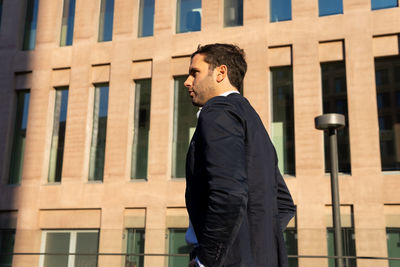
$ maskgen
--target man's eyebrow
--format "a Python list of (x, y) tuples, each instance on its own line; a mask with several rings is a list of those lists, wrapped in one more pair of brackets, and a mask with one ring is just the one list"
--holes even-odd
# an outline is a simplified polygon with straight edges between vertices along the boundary
[(199, 71), (200, 70), (194, 67), (191, 68), (189, 68), (189, 75)]

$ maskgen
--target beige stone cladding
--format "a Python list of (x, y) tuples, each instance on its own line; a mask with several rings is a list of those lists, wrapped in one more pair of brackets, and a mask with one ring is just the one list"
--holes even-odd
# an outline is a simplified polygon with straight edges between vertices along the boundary
[[(167, 254), (166, 234), (169, 227), (187, 227), (188, 223), (184, 200), (185, 180), (171, 178), (174, 99), (173, 77), (187, 74), (191, 54), (199, 44), (219, 42), (234, 43), (244, 48), (247, 55), (248, 69), (244, 84), (244, 94), (258, 112), (267, 130), (271, 130), (271, 67), (289, 66), (293, 68), (295, 150), (295, 176), (284, 176), (297, 207), (298, 255), (327, 255), (326, 229), (330, 226), (330, 176), (325, 173), (323, 134), (314, 128), (314, 118), (322, 113), (321, 62), (345, 61), (346, 69), (351, 159), (351, 174), (339, 175), (340, 196), (343, 207), (344, 224), (348, 225), (351, 210), (354, 224), (357, 256), (387, 257), (386, 226), (399, 226), (400, 174), (395, 172), (381, 172), (381, 166), (374, 61), (378, 57), (399, 56), (400, 7), (371, 11), (371, 0), (343, 0), (343, 14), (323, 17), (318, 17), (318, 1), (292, 0), (292, 20), (272, 23), (269, 18), (269, 1), (244, 0), (243, 26), (223, 28), (223, 0), (202, 0), (201, 31), (175, 34), (176, 0), (155, 0), (154, 36), (138, 38), (138, 14), (139, 0), (115, 0), (113, 37), (111, 42), (97, 42), (100, 0), (77, 0), (72, 46), (59, 47), (63, 0), (40, 0), (35, 50), (22, 51), (21, 46), (23, 36), (25, 0), (4, 0), (0, 36), (0, 227), (16, 227), (14, 253), (41, 253), (43, 231), (55, 229), (100, 230), (99, 253), (123, 253), (126, 248), (124, 237), (125, 229), (131, 227), (146, 228), (145, 254)], [(148, 171), (147, 180), (130, 180), (135, 79), (151, 78), (151, 104)], [(88, 181), (94, 89), (96, 83), (109, 82), (109, 95), (104, 176), (102, 183)], [(62, 183), (47, 184), (55, 97), (54, 87), (69, 86), (69, 94), (62, 177)], [(16, 106), (15, 90), (30, 89), (30, 100), (22, 180), (21, 185), (7, 185)], [(15, 267), (39, 266), (40, 255), (15, 255), (12, 262)], [(98, 258), (98, 267), (124, 266), (124, 256), (103, 255)], [(328, 266), (327, 259), (300, 258), (299, 267)], [(167, 259), (162, 256), (146, 256), (145, 267), (167, 266)], [(357, 261), (357, 267), (388, 266), (387, 261), (362, 259)]]

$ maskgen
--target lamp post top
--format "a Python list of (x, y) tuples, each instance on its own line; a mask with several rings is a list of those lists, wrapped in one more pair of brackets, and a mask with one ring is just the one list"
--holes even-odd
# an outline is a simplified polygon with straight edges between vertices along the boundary
[(315, 117), (315, 125), (316, 129), (323, 130), (336, 129), (343, 128), (345, 125), (345, 119), (344, 115), (335, 113), (327, 113), (329, 114), (325, 114)]

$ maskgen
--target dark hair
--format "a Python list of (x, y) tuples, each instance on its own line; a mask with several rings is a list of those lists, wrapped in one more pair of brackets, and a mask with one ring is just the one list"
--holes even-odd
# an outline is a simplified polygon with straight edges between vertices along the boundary
[(204, 55), (204, 59), (206, 63), (210, 64), (210, 70), (213, 70), (217, 67), (221, 65), (226, 65), (229, 73), (227, 73), (229, 80), (233, 86), (241, 92), (243, 87), (243, 81), (245, 74), (247, 70), (247, 64), (245, 60), (245, 55), (244, 50), (235, 45), (229, 44), (214, 43), (216, 44), (210, 44), (202, 46), (200, 44), (197, 49), (191, 56), (192, 59), (196, 54), (200, 54)]

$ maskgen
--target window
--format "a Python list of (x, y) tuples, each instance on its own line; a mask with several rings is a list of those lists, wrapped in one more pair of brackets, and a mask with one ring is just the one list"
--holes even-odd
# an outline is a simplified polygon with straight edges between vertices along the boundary
[(224, 3), (224, 27), (241, 26), (243, 25), (243, 0), (225, 0)]
[(398, 0), (371, 0), (371, 8), (372, 10), (376, 10), (388, 8), (398, 7)]
[[(337, 113), (345, 115), (345, 127), (337, 131), (338, 154), (339, 166), (339, 172), (344, 173), (351, 173), (350, 147), (349, 136), (348, 108), (347, 101), (346, 70), (345, 64), (344, 60), (339, 62), (323, 63), (321, 65), (322, 94), (323, 102), (323, 113)], [(330, 150), (329, 143), (329, 137), (328, 133), (324, 132), (325, 160), (325, 172), (330, 172), (331, 168)]]
[(140, 1), (139, 14), (139, 27), (138, 36), (141, 37), (153, 36), (154, 26), (154, 7), (155, 5), (154, 0), (142, 0)]
[(278, 68), (271, 68), (272, 102), (272, 140), (278, 156), (278, 165), (281, 172), (283, 174), (295, 175), (295, 155), (294, 122), (293, 86), (292, 67), (280, 67)]
[(0, 266), (3, 267), (10, 267), (12, 266), (12, 262), (13, 256), (12, 254), (14, 249), (15, 233), (15, 229), (0, 229), (0, 253), (4, 255), (0, 255)]
[(60, 46), (68, 46), (72, 45), (73, 39), (74, 24), (75, 10), (75, 0), (64, 0), (61, 31)]
[[(356, 256), (355, 239), (354, 228), (352, 227), (342, 227), (342, 238), (343, 256)], [(335, 236), (333, 228), (328, 228), (327, 230), (328, 252), (328, 256), (334, 256), (337, 254), (335, 253), (334, 236)], [(356, 267), (356, 260), (354, 259), (344, 259), (344, 267)], [(335, 267), (335, 259), (330, 258), (332, 259), (328, 259), (329, 267)]]
[[(298, 255), (297, 240), (297, 229), (294, 227), (287, 227), (283, 233), (287, 251), (288, 256), (289, 255), (294, 256)], [(289, 267), (297, 267), (298, 265), (298, 260), (299, 259), (290, 257), (289, 259), (288, 257)]]
[[(169, 231), (169, 246), (168, 253), (171, 254), (188, 254), (192, 251), (192, 247), (186, 243), (185, 238), (186, 230), (188, 229), (180, 228), (170, 228)], [(189, 255), (187, 256), (169, 256), (168, 261), (168, 267), (187, 267), (189, 263)]]
[[(356, 246), (354, 230), (353, 205), (341, 205), (340, 208), (341, 225), (342, 227), (341, 234), (342, 240), (343, 256), (356, 256)], [(327, 204), (325, 212), (326, 212), (328, 225), (327, 226), (327, 240), (328, 256), (333, 256), (337, 255), (335, 249), (335, 236), (333, 224), (332, 206)], [(356, 259), (343, 259), (344, 267), (356, 267)], [(331, 258), (332, 259), (328, 259), (329, 267), (335, 267), (335, 259)]]
[(292, 18), (291, 4), (291, 0), (270, 0), (270, 21), (273, 22), (284, 21), (291, 20)]
[(3, 4), (3, 0), (0, 0), (0, 31), (1, 29), (1, 22), (2, 16)]
[(185, 169), (186, 155), (188, 148), (190, 140), (195, 130), (197, 123), (197, 119), (196, 114), (199, 109), (193, 106), (190, 99), (186, 88), (184, 85), (184, 81), (186, 80), (186, 76), (182, 76), (180, 77), (176, 77), (174, 81), (174, 105), (173, 138), (173, 147), (172, 178), (185, 178)]
[[(387, 239), (388, 257), (393, 257), (400, 258), (400, 228), (388, 228), (386, 229)], [(400, 266), (400, 261), (393, 260), (389, 260), (389, 267), (396, 267)]]
[[(290, 220), (290, 221), (287, 226), (287, 227), (283, 233), (285, 244), (286, 244), (287, 254), (291, 256), (298, 256), (297, 235), (296, 217), (295, 217)], [(298, 265), (298, 259), (294, 257), (289, 257), (288, 259), (289, 267), (297, 267)]]
[(29, 91), (17, 91), (17, 102), (15, 123), (12, 152), (11, 157), (9, 177), (9, 184), (19, 184), (22, 177), (22, 173), (24, 153), (26, 134), (27, 125), (30, 94)]
[(377, 102), (378, 114), (381, 161), (381, 167), (382, 171), (396, 171), (400, 170), (400, 148), (399, 144), (400, 136), (400, 84), (400, 56), (377, 59), (375, 61), (375, 70), (376, 84)]
[(114, 0), (101, 0), (100, 16), (99, 27), (99, 33), (98, 40), (99, 42), (110, 41), (112, 40), (113, 26), (114, 4)]
[(52, 139), (50, 153), (49, 174), (48, 179), (48, 183), (61, 182), (61, 178), (63, 161), (63, 157), (65, 136), (67, 114), (68, 94), (68, 88), (66, 87), (56, 88), (53, 126)]
[(176, 32), (179, 33), (198, 31), (202, 30), (201, 29), (201, 0), (177, 0), (177, 17)]
[(98, 84), (95, 86), (94, 103), (93, 116), (92, 135), (92, 139), (90, 151), (89, 181), (102, 181), (104, 173), (105, 152), (106, 138), (107, 119), (108, 111), (108, 97), (109, 87), (108, 82), (104, 84)]
[(319, 16), (325, 16), (337, 14), (343, 14), (343, 0), (319, 0)]
[(26, 12), (25, 23), (24, 35), (23, 46), (23, 50), (32, 50), (35, 48), (36, 36), (37, 22), (38, 12), (39, 0), (27, 0)]
[[(127, 254), (144, 254), (145, 231), (144, 229), (139, 229), (129, 228), (131, 229), (127, 229)], [(143, 267), (144, 265), (144, 256), (132, 255), (128, 255), (126, 258), (125, 267), (129, 267), (133, 266), (138, 267)]]
[(134, 125), (133, 144), (132, 148), (131, 177), (133, 179), (147, 179), (148, 149), (149, 140), (150, 118), (151, 94), (151, 79), (136, 80), (135, 97)]
[[(78, 255), (81, 254), (87, 254), (98, 253), (99, 235), (97, 230), (68, 231), (58, 230), (53, 231), (47, 231), (43, 232), (42, 241), (42, 246), (41, 251), (44, 253), (55, 253), (66, 254), (64, 255), (41, 255), (40, 260), (40, 267), (54, 267), (52, 266), (62, 267), (77, 266), (75, 267), (88, 266), (97, 266), (97, 255)], [(76, 253), (75, 255), (71, 255), (72, 253)]]

